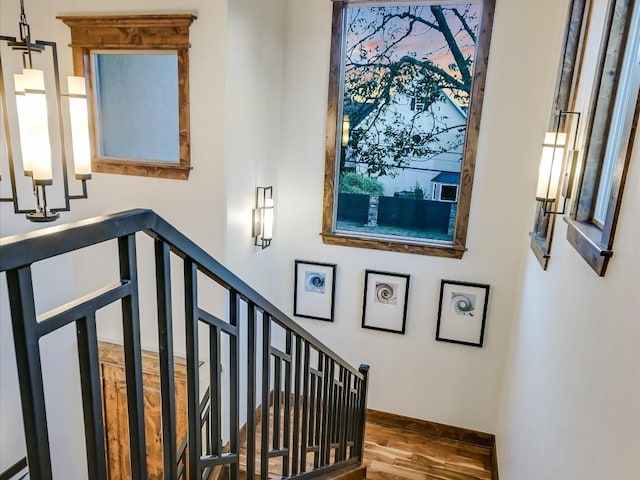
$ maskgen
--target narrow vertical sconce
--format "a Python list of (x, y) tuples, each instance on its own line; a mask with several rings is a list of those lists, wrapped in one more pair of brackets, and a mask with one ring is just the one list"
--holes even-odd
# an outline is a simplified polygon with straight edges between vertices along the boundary
[[(550, 214), (565, 214), (567, 199), (571, 197), (571, 192), (576, 165), (577, 152), (576, 147), (577, 135), (580, 119), (580, 112), (559, 111), (558, 116), (558, 122), (555, 132), (547, 132), (544, 140), (539, 170), (538, 182), (536, 192), (536, 199), (540, 204), (540, 209), (543, 216)], [(560, 128), (563, 116), (572, 115), (577, 115), (573, 145), (567, 160), (563, 176), (563, 165), (565, 156), (567, 133), (561, 132)], [(556, 202), (559, 192), (564, 197), (562, 210), (553, 210), (553, 206)], [(558, 191), (562, 181), (562, 187), (561, 192)]]
[(253, 211), (253, 229), (252, 234), (254, 238), (254, 245), (259, 246), (264, 249), (270, 246), (273, 236), (274, 209), (273, 194), (273, 186), (267, 187), (257, 187), (256, 192), (256, 205)]

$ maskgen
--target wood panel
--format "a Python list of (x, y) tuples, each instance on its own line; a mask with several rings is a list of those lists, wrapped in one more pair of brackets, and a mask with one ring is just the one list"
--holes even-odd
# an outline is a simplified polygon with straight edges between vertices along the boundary
[[(106, 441), (108, 476), (109, 480), (127, 480), (131, 479), (130, 468), (130, 449), (127, 441), (129, 437), (128, 430), (125, 372), (124, 365), (124, 356), (122, 346), (101, 341), (99, 346)], [(145, 427), (148, 470), (148, 480), (163, 480), (163, 469), (160, 382), (158, 356), (153, 352), (143, 351), (142, 359), (143, 371), (143, 394), (145, 414)], [(175, 385), (177, 449), (186, 438), (187, 424), (186, 381), (186, 361), (181, 358), (175, 358)]]

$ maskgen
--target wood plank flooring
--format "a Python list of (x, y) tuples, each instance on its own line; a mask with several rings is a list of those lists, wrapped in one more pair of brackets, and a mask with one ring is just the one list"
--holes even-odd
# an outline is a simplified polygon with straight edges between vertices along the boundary
[[(486, 445), (480, 445), (444, 437), (436, 434), (427, 434), (417, 432), (410, 424), (405, 427), (402, 423), (391, 425), (368, 421), (366, 427), (365, 440), (364, 463), (367, 467), (366, 479), (373, 480), (492, 480), (492, 448)], [(282, 471), (282, 459), (272, 458), (269, 463), (269, 478), (280, 478)], [(246, 449), (244, 445), (241, 450), (241, 470), (246, 464)], [(258, 422), (256, 440), (258, 446), (260, 439), (260, 422)], [(308, 465), (312, 469), (313, 455), (308, 454)], [(260, 471), (259, 450), (256, 460), (257, 471)], [(373, 414), (371, 418), (381, 421)]]
[(469, 444), (453, 440), (420, 434), (399, 428), (366, 422), (364, 462), (367, 467), (367, 479), (378, 480), (492, 480), (491, 448)]

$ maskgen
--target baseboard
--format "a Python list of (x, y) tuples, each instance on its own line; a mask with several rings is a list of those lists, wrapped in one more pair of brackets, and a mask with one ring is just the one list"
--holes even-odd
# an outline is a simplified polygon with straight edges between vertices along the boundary
[(367, 421), (378, 424), (402, 429), (425, 435), (440, 437), (489, 448), (493, 447), (495, 440), (495, 436), (491, 434), (449, 425), (404, 416), (376, 410), (367, 409)]

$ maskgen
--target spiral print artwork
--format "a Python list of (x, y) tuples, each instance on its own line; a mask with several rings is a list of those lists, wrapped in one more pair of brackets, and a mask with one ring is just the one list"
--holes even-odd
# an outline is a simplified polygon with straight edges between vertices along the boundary
[(476, 295), (470, 294), (464, 294), (453, 292), (452, 295), (452, 302), (456, 313), (460, 315), (467, 316), (473, 316), (475, 311)]
[(324, 273), (305, 271), (305, 285), (304, 289), (308, 292), (318, 293), (325, 294), (325, 279), (326, 277)]
[(376, 282), (375, 291), (375, 296), (374, 298), (376, 303), (379, 303), (392, 305), (396, 305), (397, 301), (397, 292), (398, 288), (397, 284), (388, 283)]

